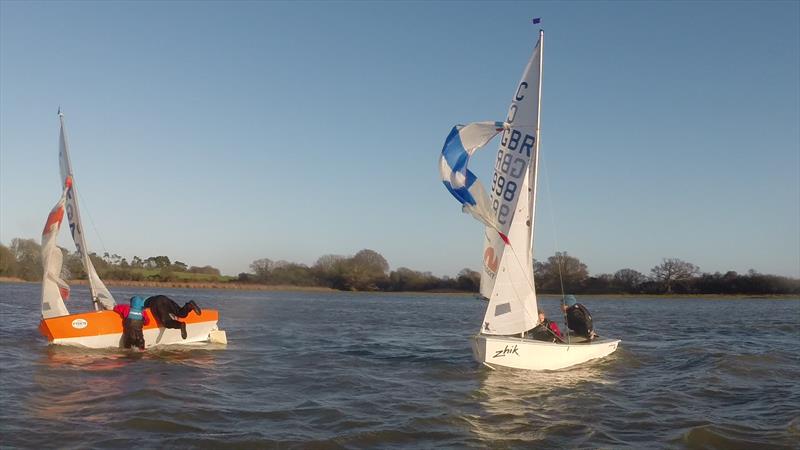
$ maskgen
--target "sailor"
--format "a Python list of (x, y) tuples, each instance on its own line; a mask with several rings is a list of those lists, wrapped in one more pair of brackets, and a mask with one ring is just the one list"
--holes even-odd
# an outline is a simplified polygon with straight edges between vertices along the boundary
[(564, 298), (564, 302), (562, 308), (566, 315), (568, 328), (573, 331), (576, 335), (584, 337), (589, 340), (595, 339), (596, 335), (594, 332), (591, 314), (585, 306), (577, 302), (576, 298), (572, 295), (568, 295)]
[(199, 316), (201, 313), (201, 308), (192, 300), (179, 307), (177, 303), (168, 297), (163, 295), (155, 295), (144, 300), (144, 306), (150, 309), (156, 319), (163, 327), (167, 328), (180, 329), (182, 338), (186, 339), (187, 335), (185, 322), (175, 320), (178, 318), (185, 318), (192, 310)]
[(532, 339), (551, 342), (563, 342), (563, 337), (558, 325), (554, 322), (546, 318), (545, 310), (539, 308), (538, 313), (538, 325), (528, 332), (528, 337)]
[(144, 351), (145, 343), (143, 333), (143, 325), (149, 324), (149, 319), (143, 311), (145, 300), (139, 296), (133, 296), (130, 300), (130, 305), (119, 304), (114, 307), (114, 311), (121, 315), (123, 319), (123, 344), (124, 348), (128, 349), (134, 346)]

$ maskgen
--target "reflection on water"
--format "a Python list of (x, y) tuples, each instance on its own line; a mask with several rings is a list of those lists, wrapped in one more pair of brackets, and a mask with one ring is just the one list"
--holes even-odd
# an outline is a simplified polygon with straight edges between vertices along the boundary
[(465, 417), (472, 431), (481, 442), (496, 443), (504, 442), (511, 444), (517, 441), (532, 443), (544, 443), (551, 434), (554, 427), (563, 427), (569, 424), (562, 416), (563, 411), (571, 406), (571, 402), (581, 401), (574, 393), (591, 391), (593, 387), (612, 384), (616, 382), (608, 378), (608, 361), (592, 361), (571, 369), (538, 372), (499, 367), (495, 370), (483, 370), (480, 386), (475, 392), (473, 396), (479, 400), (480, 414)]
[(507, 395), (517, 398), (532, 396), (548, 395), (559, 389), (579, 389), (581, 385), (594, 383), (605, 384), (614, 382), (606, 378), (607, 371), (605, 361), (592, 361), (570, 369), (564, 369), (556, 371), (532, 371), (513, 369), (500, 366), (495, 370), (487, 370), (481, 384), (480, 393), (492, 397), (500, 395)]
[(136, 350), (90, 349), (76, 346), (46, 345), (41, 348), (41, 357), (33, 375), (32, 393), (27, 402), (27, 409), (36, 418), (48, 420), (80, 417), (84, 421), (102, 423), (109, 421), (113, 417), (114, 405), (124, 397), (170, 396), (166, 392), (172, 384), (181, 384), (180, 379), (168, 379), (161, 373), (141, 369), (148, 362), (184, 365), (205, 370), (208, 375), (213, 377), (216, 351), (225, 348), (214, 343), (203, 346), (170, 346), (142, 352)]
[(52, 373), (44, 369), (75, 369), (85, 371), (99, 371), (120, 369), (125, 366), (126, 361), (140, 359), (143, 355), (112, 349), (91, 349), (75, 346), (53, 345), (47, 345), (43, 349), (38, 372), (45, 373)]

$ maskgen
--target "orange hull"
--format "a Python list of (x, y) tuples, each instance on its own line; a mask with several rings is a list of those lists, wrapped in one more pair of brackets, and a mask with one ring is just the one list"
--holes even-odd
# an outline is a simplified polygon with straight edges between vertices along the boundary
[[(46, 319), (42, 320), (39, 326), (40, 331), (50, 342), (60, 344), (73, 344), (96, 348), (119, 347), (123, 331), (123, 320), (120, 315), (112, 311), (95, 311)], [(179, 330), (160, 328), (149, 310), (143, 312), (149, 317), (149, 324), (143, 327), (143, 331), (147, 347), (162, 344), (197, 342), (208, 340), (209, 331), (217, 330), (218, 311), (205, 308), (200, 316), (192, 312), (185, 318), (179, 319), (187, 324), (187, 339), (181, 339)]]

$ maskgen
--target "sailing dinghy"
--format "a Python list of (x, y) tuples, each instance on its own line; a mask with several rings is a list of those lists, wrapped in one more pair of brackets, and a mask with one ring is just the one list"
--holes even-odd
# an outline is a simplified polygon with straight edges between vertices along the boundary
[[(52, 344), (68, 344), (96, 348), (118, 348), (122, 344), (123, 320), (113, 309), (115, 300), (98, 275), (90, 259), (78, 207), (77, 192), (69, 157), (63, 115), (59, 109), (60, 129), (59, 154), (62, 189), (61, 197), (49, 214), (42, 235), (42, 261), (44, 270), (41, 303), (42, 319), (39, 326), (40, 331)], [(149, 310), (144, 310), (151, 320), (143, 330), (146, 347), (170, 344), (184, 344), (208, 341), (225, 343), (225, 332), (218, 329), (218, 311), (204, 308), (199, 316), (193, 311), (185, 318), (187, 337), (183, 340), (179, 329), (166, 329), (159, 326)], [(87, 275), (94, 311), (70, 315), (65, 303), (70, 297), (70, 287), (61, 277), (63, 254), (57, 243), (57, 236), (66, 213), (67, 218), (76, 249)]]
[[(525, 338), (525, 333), (536, 326), (538, 320), (537, 301), (533, 276), (533, 235), (539, 160), (539, 137), (543, 31), (539, 31), (539, 39), (516, 90), (505, 122), (480, 122), (455, 126), (446, 139), (440, 159), (440, 171), (444, 185), (462, 205), (462, 209), (486, 225), (480, 292), (489, 302), (479, 333), (472, 337), (473, 354), (477, 361), (490, 367), (499, 366), (533, 370), (557, 370), (606, 356), (615, 351), (620, 341), (613, 339), (596, 339), (588, 342), (550, 343)], [(500, 132), (502, 137), (495, 162), (491, 188), (488, 195), (479, 180), (467, 167), (468, 159)]]

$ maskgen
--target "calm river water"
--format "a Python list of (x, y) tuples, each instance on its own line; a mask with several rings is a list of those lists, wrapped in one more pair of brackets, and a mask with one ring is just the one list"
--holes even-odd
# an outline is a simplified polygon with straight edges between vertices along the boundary
[[(798, 448), (800, 429), (800, 300), (730, 299), (646, 299), (585, 297), (581, 299), (593, 313), (598, 333), (623, 339), (620, 349), (607, 359), (570, 370), (542, 373), (508, 370), (491, 371), (473, 363), (468, 338), (481, 322), (485, 303), (466, 296), (184, 290), (116, 288), (113, 293), (121, 300), (135, 294), (165, 293), (179, 301), (194, 299), (203, 307), (219, 308), (229, 340), (227, 347), (174, 348), (135, 353), (87, 350), (47, 345), (36, 329), (39, 318), (39, 285), (0, 284), (0, 447), (73, 448), (102, 447), (365, 448)], [(545, 299), (541, 302), (552, 318), (557, 313), (557, 301)], [(73, 298), (87, 298), (85, 288), (75, 287)]]

